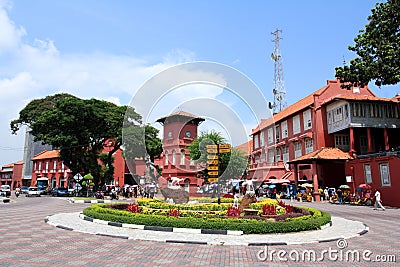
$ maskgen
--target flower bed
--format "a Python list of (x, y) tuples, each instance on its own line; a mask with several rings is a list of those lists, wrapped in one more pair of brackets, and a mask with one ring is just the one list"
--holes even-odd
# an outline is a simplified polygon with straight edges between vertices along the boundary
[[(240, 230), (245, 234), (255, 234), (276, 233), (293, 232), (318, 229), (323, 225), (329, 223), (331, 219), (330, 214), (312, 208), (298, 207), (287, 208), (282, 206), (283, 202), (279, 203), (273, 200), (268, 200), (264, 202), (254, 204), (261, 205), (260, 211), (260, 215), (254, 215), (245, 217), (235, 208), (230, 204), (226, 205), (205, 204), (183, 205), (169, 204), (156, 200), (150, 200), (144, 199), (133, 204), (120, 203), (111, 205), (107, 204), (96, 204), (87, 208), (82, 212), (87, 216), (103, 220), (124, 223), (152, 226), (192, 228), (199, 229)], [(273, 221), (264, 219), (261, 214), (268, 215), (273, 215)], [(292, 209), (292, 213), (274, 213), (273, 210), (280, 210), (286, 211)], [(151, 208), (153, 204), (159, 208)], [(225, 208), (218, 208), (215, 206), (222, 206)], [(187, 209), (188, 206), (194, 209)], [(254, 208), (259, 206), (253, 205)]]

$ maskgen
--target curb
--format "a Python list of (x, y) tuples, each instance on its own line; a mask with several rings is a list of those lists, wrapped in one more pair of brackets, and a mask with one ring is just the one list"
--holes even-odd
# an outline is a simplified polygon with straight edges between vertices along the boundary
[(10, 203), (10, 198), (1, 198), (0, 201), (0, 203)]
[[(181, 233), (198, 234), (206, 234), (229, 235), (243, 235), (242, 231), (221, 230), (207, 229), (202, 229), (180, 228), (167, 227), (155, 226), (150, 226), (142, 225), (128, 224), (116, 222), (106, 221), (92, 218), (80, 213), (79, 216), (81, 219), (95, 223), (117, 227), (121, 227), (125, 228), (156, 231), (169, 232)], [(171, 240), (166, 240), (169, 241)]]
[(105, 203), (110, 203), (113, 201), (109, 200), (79, 200), (69, 199), (67, 200), (71, 203), (83, 204), (84, 203), (90, 204)]

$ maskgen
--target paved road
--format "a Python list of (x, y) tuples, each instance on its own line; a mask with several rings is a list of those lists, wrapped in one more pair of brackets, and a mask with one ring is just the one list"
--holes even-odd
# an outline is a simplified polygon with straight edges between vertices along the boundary
[[(310, 244), (262, 247), (236, 246), (219, 246), (184, 244), (131, 240), (79, 233), (56, 228), (44, 222), (46, 216), (63, 212), (77, 212), (91, 204), (71, 204), (64, 198), (54, 198), (50, 197), (32, 198), (19, 197), (8, 204), (0, 204), (0, 266), (265, 266), (269, 265), (278, 266), (389, 266), (400, 266), (400, 209), (388, 209), (384, 211), (376, 211), (369, 207), (361, 207), (341, 205), (335, 205), (327, 203), (301, 203), (305, 205), (312, 206), (329, 212), (333, 215), (366, 223), (370, 229), (367, 234), (347, 240), (347, 247), (341, 250), (337, 246), (336, 241)], [(371, 255), (366, 252), (365, 258), (375, 259), (377, 255), (393, 261), (392, 254), (396, 257), (397, 262), (367, 262), (361, 258), (359, 262), (353, 262), (353, 255), (367, 251), (371, 251)], [(307, 258), (312, 252), (316, 252), (316, 258), (324, 258), (323, 262), (310, 262)], [(269, 255), (274, 251), (282, 253), (280, 261), (276, 253), (264, 260), (266, 249)], [(307, 257), (304, 261), (301, 259), (303, 254)], [(300, 259), (295, 261), (297, 254)], [(350, 262), (345, 259), (350, 258)]]

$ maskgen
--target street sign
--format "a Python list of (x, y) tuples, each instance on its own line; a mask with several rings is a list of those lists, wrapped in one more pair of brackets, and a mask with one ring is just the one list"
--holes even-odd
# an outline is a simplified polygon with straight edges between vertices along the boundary
[(230, 148), (226, 149), (226, 148), (222, 149), (219, 149), (219, 152), (222, 153), (227, 153), (231, 152)]
[(217, 145), (206, 145), (206, 148), (209, 149), (217, 149)]
[(212, 160), (216, 160), (218, 158), (217, 155), (207, 155), (207, 159)]
[(214, 160), (216, 159), (212, 160), (207, 160), (207, 164), (210, 165), (218, 165), (218, 160)]
[(73, 177), (77, 182), (78, 182), (82, 180), (83, 178), (81, 174), (79, 173), (77, 174)]
[(207, 169), (212, 171), (213, 170), (218, 170), (218, 166), (208, 166)]
[(213, 149), (207, 148), (207, 153), (213, 153), (215, 154), (219, 151), (217, 149)]
[(220, 144), (219, 147), (221, 149), (230, 149), (230, 144)]
[(218, 182), (218, 178), (208, 178), (208, 182)]
[(208, 174), (210, 176), (214, 176), (212, 175), (218, 176), (218, 171), (209, 171)]

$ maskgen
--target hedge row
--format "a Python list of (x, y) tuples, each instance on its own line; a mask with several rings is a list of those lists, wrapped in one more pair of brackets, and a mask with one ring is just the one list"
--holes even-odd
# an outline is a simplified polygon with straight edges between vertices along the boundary
[(208, 219), (189, 217), (172, 217), (157, 215), (147, 215), (136, 213), (132, 213), (125, 211), (105, 208), (106, 204), (95, 204), (83, 210), (83, 214), (92, 218), (115, 222), (140, 225), (168, 227), (182, 228), (205, 229), (234, 230), (243, 231), (244, 234), (257, 234), (278, 233), (295, 232), (318, 229), (331, 221), (331, 217), (329, 213), (319, 211), (315, 209), (306, 208), (312, 215), (320, 213), (320, 217), (309, 216), (308, 219), (298, 220), (291, 220), (283, 222), (273, 222), (253, 219), (233, 218), (208, 218)]

